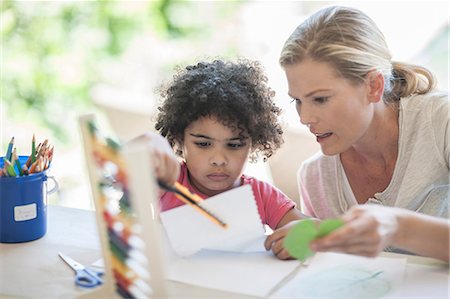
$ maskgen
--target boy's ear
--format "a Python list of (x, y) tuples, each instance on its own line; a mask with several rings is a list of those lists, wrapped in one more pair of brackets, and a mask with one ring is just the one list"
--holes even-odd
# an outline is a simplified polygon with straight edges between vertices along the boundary
[(384, 89), (384, 84), (385, 82), (384, 77), (380, 72), (376, 71), (372, 71), (367, 74), (366, 82), (368, 87), (368, 96), (370, 101), (373, 102), (378, 102), (383, 99)]
[(177, 155), (182, 158), (184, 158), (183, 156), (183, 152), (182, 150), (183, 146), (183, 142), (180, 140), (175, 140), (174, 143), (175, 141), (174, 147), (173, 147), (176, 154)]

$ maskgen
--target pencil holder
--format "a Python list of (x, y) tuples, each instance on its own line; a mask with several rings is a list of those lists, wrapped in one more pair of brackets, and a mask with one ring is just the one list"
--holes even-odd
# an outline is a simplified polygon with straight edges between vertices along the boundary
[[(41, 238), (47, 232), (47, 195), (57, 191), (58, 187), (56, 180), (52, 177), (47, 175), (47, 170), (25, 176), (9, 177), (0, 176), (0, 243), (16, 243), (30, 241)], [(47, 190), (47, 180), (50, 179), (54, 182), (54, 186), (51, 190)], [(19, 156), (19, 160), (23, 166), (27, 162), (28, 156)], [(0, 168), (3, 168), (4, 162), (4, 157), (0, 157)]]

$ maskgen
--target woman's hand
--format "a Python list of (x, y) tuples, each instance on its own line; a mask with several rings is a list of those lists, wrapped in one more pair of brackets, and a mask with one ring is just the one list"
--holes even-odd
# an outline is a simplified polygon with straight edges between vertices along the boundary
[(315, 251), (330, 251), (341, 252), (371, 257), (377, 256), (382, 250), (394, 243), (399, 225), (397, 216), (399, 211), (395, 208), (390, 207), (388, 208), (382, 206), (370, 205), (360, 205), (352, 207), (349, 211), (342, 216), (345, 225), (326, 236), (316, 240), (311, 243), (311, 249)]
[(180, 165), (174, 152), (167, 140), (162, 136), (156, 133), (150, 132), (142, 135), (134, 140), (145, 140), (148, 147), (150, 153), (155, 175), (158, 179), (170, 185), (172, 185), (178, 179), (180, 171)]

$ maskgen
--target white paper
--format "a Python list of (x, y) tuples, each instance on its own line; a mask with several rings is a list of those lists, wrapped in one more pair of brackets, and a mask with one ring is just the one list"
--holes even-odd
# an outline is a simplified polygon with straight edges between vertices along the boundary
[(389, 298), (392, 293), (402, 285), (404, 278), (406, 263), (406, 258), (385, 258), (383, 257), (371, 258), (335, 253), (319, 253), (313, 258), (308, 266), (300, 268), (294, 277), (273, 294), (270, 298), (344, 298), (346, 299)]
[(201, 205), (223, 221), (229, 226), (225, 229), (219, 226), (187, 204), (164, 212), (160, 214), (161, 219), (172, 248), (178, 254), (182, 256), (192, 255), (202, 249), (212, 249), (224, 251), (241, 252), (245, 252), (263, 237), (265, 232), (250, 185), (245, 185), (220, 194), (203, 201)]
[(198, 286), (213, 289), (265, 298), (277, 284), (292, 272), (299, 264), (297, 260), (283, 261), (278, 259), (270, 252), (238, 253), (208, 250), (202, 250), (195, 255), (170, 261), (168, 275), (168, 279)]
[(394, 289), (392, 293), (389, 294), (389, 298), (425, 298), (429, 299), (434, 298), (439, 298), (441, 299), (450, 297), (450, 275), (448, 265), (445, 265), (442, 261), (441, 267), (437, 266), (439, 262), (430, 260), (430, 261), (418, 264), (408, 263), (408, 266), (406, 270), (405, 282), (401, 288)]

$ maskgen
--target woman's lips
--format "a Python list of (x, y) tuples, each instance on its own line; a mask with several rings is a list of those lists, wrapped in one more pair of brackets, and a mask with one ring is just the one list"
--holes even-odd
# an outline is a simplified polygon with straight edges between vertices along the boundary
[(334, 133), (324, 133), (322, 134), (314, 134), (316, 137), (317, 142), (319, 142), (319, 143), (323, 141), (332, 135)]

